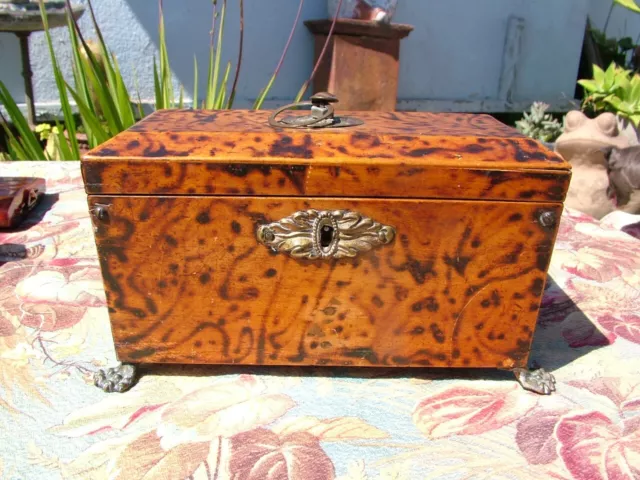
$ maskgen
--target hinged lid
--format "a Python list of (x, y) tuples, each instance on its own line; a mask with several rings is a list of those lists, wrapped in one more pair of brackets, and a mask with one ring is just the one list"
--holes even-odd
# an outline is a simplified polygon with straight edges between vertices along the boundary
[(87, 193), (117, 195), (236, 195), (437, 198), (563, 202), (569, 184), (570, 166), (560, 156), (487, 115), (413, 112), (332, 112), (331, 96), (314, 97), (311, 114), (296, 125), (296, 118), (281, 112), (234, 110), (227, 111), (175, 110), (156, 111), (129, 129), (89, 152), (83, 159), (82, 168)]

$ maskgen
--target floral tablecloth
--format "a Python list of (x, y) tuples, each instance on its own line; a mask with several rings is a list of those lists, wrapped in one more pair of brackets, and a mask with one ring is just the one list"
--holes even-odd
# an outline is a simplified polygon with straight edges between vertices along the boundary
[(116, 364), (99, 268), (78, 163), (29, 163), (0, 163), (0, 176), (33, 175), (46, 177), (49, 195), (20, 231), (0, 233), (0, 478), (13, 479), (180, 479), (425, 479), (631, 479), (640, 477), (640, 240), (573, 211), (564, 212), (534, 344), (533, 361), (553, 371), (557, 379), (557, 393), (544, 397), (525, 391), (506, 373), (427, 370), (379, 370), (176, 367), (150, 370), (130, 392), (108, 395), (92, 386), (92, 373), (100, 367)]

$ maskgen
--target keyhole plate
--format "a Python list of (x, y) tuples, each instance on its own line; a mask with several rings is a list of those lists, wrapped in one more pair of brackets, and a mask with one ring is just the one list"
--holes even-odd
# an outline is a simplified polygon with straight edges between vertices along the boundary
[(394, 226), (381, 224), (375, 220), (354, 211), (346, 210), (321, 210), (309, 209), (295, 212), (291, 215), (271, 223), (257, 225), (256, 236), (258, 241), (276, 252), (285, 252), (296, 258), (309, 260), (351, 258), (375, 248), (393, 243), (396, 234)]

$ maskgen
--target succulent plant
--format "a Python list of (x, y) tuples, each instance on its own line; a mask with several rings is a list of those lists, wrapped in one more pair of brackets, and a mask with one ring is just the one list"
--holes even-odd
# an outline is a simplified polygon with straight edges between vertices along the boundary
[(523, 134), (536, 140), (544, 142), (553, 142), (559, 137), (563, 130), (562, 124), (550, 114), (545, 112), (550, 108), (548, 104), (541, 102), (534, 102), (531, 107), (529, 112), (524, 112), (524, 118), (515, 122), (516, 128)]

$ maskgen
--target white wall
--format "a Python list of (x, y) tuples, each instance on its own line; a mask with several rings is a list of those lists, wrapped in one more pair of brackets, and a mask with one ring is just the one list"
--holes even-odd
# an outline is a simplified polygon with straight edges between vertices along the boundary
[[(399, 95), (399, 108), (442, 110), (517, 110), (534, 100), (544, 100), (564, 109), (573, 95), (586, 16), (591, 14), (596, 25), (603, 23), (610, 3), (605, 0), (400, 0), (394, 22), (414, 24), (415, 29), (402, 44)], [(94, 0), (94, 7), (108, 45), (115, 53), (132, 91), (136, 72), (143, 100), (153, 99), (152, 57), (157, 52), (158, 24), (157, 2), (152, 0)], [(245, 41), (243, 62), (236, 107), (248, 107), (268, 80), (280, 56), (290, 30), (299, 3), (295, 0), (245, 0)], [(187, 97), (191, 97), (193, 86), (193, 56), (197, 57), (200, 68), (200, 92), (204, 91), (211, 20), (211, 0), (164, 0), (169, 54), (176, 80), (185, 86)], [(312, 68), (313, 41), (305, 26), (300, 22), (280, 75), (271, 92), (267, 107), (285, 103), (293, 98)], [(510, 14), (525, 18), (525, 27), (514, 95), (515, 103), (510, 106), (496, 100), (507, 22)], [(39, 112), (56, 111), (57, 95), (43, 35), (39, 32), (30, 38), (36, 102)], [(0, 33), (0, 77), (17, 99), (23, 99), (23, 92), (18, 41), (12, 34)], [(223, 60), (236, 60), (238, 40), (238, 9), (236, 0), (229, 0)], [(617, 7), (610, 23), (609, 33), (625, 32), (640, 35), (640, 17), (627, 14)], [(306, 0), (301, 20), (327, 17), (326, 0)], [(60, 62), (69, 69), (69, 54), (65, 28), (54, 30), (54, 40)], [(85, 14), (79, 23), (87, 36), (92, 37), (89, 15)]]
[(400, 99), (433, 99), (458, 100), (462, 109), (475, 107), (477, 100), (495, 98), (497, 94), (507, 23), (510, 14), (524, 18), (525, 24), (514, 98), (526, 103), (537, 99), (560, 105), (573, 96), (587, 10), (587, 2), (582, 0), (476, 0), (449, 0), (400, 1), (396, 20), (412, 23), (417, 27), (402, 50), (400, 89)]
[[(142, 100), (153, 99), (153, 56), (158, 53), (158, 2), (151, 0), (93, 0), (93, 4), (98, 21), (108, 46), (116, 55), (129, 87), (134, 92), (134, 75), (137, 75)], [(271, 76), (286, 42), (296, 13), (298, 2), (293, 0), (246, 0), (245, 5), (245, 37), (243, 63), (237, 98), (237, 106), (248, 106)], [(165, 22), (170, 60), (177, 82), (184, 84), (188, 98), (193, 90), (193, 61), (196, 54), (199, 66), (200, 91), (204, 91), (208, 61), (209, 33), (211, 26), (211, 0), (164, 0)], [(278, 80), (271, 91), (273, 96), (291, 98), (310, 72), (312, 45), (307, 29), (301, 23), (296, 29), (296, 33)], [(34, 89), (39, 110), (46, 109), (46, 104), (57, 103), (58, 94), (51, 70), (47, 46), (42, 33), (34, 33), (30, 39)], [(23, 85), (17, 37), (9, 33), (0, 33), (0, 80), (5, 82), (16, 99), (23, 99)], [(226, 20), (223, 62), (237, 58), (239, 12), (236, 1), (231, 0)], [(59, 63), (68, 67), (70, 58), (66, 28), (52, 30)], [(307, 0), (301, 18), (323, 18), (327, 16), (326, 2), (317, 0)], [(93, 36), (90, 18), (87, 11), (80, 20), (81, 28), (89, 39)]]

